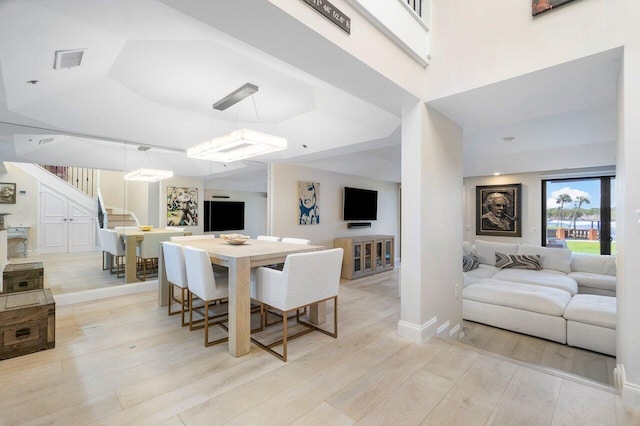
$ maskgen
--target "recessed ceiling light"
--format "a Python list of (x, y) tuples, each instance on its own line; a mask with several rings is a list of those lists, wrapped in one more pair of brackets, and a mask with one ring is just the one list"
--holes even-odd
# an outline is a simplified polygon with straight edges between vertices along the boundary
[(506, 142), (510, 142), (514, 140), (515, 138), (516, 137), (509, 136), (508, 137), (504, 137), (503, 140)]
[(500, 172), (496, 172), (495, 171), (494, 176), (498, 176), (502, 174)]
[(38, 80), (28, 80), (27, 83), (28, 84), (34, 85), (38, 83)]
[(305, 144), (302, 145), (303, 148), (307, 148), (307, 145)]

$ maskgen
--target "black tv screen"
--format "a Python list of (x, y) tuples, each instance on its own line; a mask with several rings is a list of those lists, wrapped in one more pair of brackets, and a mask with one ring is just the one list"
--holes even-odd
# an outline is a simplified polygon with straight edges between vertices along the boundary
[(377, 191), (373, 190), (360, 189), (356, 188), (345, 187), (344, 192), (344, 209), (343, 213), (344, 220), (377, 220)]
[(245, 202), (224, 201), (205, 201), (204, 206), (204, 215), (205, 219), (204, 226), (204, 232), (219, 231), (240, 230), (244, 230), (244, 214)]

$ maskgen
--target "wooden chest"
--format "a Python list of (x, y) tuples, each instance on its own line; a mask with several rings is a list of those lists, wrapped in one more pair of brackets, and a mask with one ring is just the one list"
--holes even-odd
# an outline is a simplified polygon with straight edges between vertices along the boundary
[(3, 274), (3, 279), (2, 294), (43, 289), (44, 285), (43, 266), (42, 262), (33, 262), (29, 263), (19, 263), (6, 265)]
[(0, 295), (0, 360), (19, 356), (38, 351), (55, 347), (55, 303), (50, 289), (39, 290)]

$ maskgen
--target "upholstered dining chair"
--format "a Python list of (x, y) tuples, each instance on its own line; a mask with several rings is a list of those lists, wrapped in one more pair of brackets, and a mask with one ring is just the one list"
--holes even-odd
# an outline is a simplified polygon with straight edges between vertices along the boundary
[(283, 237), (281, 241), (282, 243), (301, 244), (310, 245), (311, 241), (307, 239), (298, 238), (284, 237)]
[[(226, 329), (222, 323), (226, 321), (227, 313), (209, 316), (209, 308), (212, 303), (228, 299), (228, 281), (220, 276), (217, 280), (214, 274), (211, 262), (207, 251), (188, 246), (184, 247), (185, 262), (189, 292), (189, 298), (190, 330), (194, 330), (193, 311), (194, 310), (193, 303), (194, 296), (200, 298), (204, 304), (204, 314), (205, 346), (209, 346), (228, 341), (228, 337), (212, 341), (209, 341), (209, 325), (218, 325), (224, 329)], [(210, 319), (215, 321), (210, 323)]]
[(255, 239), (265, 241), (270, 241), (277, 242), (281, 241), (281, 238), (276, 236), (272, 236), (260, 235)]
[[(181, 324), (183, 327), (190, 324), (185, 319), (185, 312), (189, 306), (189, 296), (187, 276), (185, 260), (183, 246), (181, 245), (165, 241), (161, 243), (163, 252), (164, 262), (167, 279), (169, 283), (168, 294), (168, 316), (181, 313)], [(171, 311), (173, 303), (179, 303), (182, 308), (178, 311)], [(180, 289), (181, 296), (179, 300), (175, 297), (174, 289)]]
[(105, 254), (108, 253), (111, 255), (111, 261), (108, 268), (111, 274), (116, 274), (118, 279), (123, 276), (125, 268), (125, 249), (121, 239), (120, 238), (118, 232), (109, 229), (101, 228), (99, 230), (99, 237), (101, 242), (103, 253), (103, 270), (106, 270), (105, 265)]
[[(337, 339), (338, 323), (338, 293), (343, 253), (342, 247), (321, 251), (292, 254), (287, 257), (282, 271), (264, 267), (258, 268), (255, 273), (256, 287), (252, 297), (261, 304), (261, 322), (264, 328), (266, 321), (265, 312), (267, 308), (272, 307), (282, 311), (282, 339), (270, 344), (263, 344), (253, 337), (251, 341), (283, 361), (287, 362), (287, 342), (295, 338), (316, 330)], [(299, 309), (320, 302), (334, 300), (334, 317), (333, 332), (328, 331), (300, 319)], [(296, 323), (303, 325), (306, 329), (288, 337), (288, 314), (291, 310), (296, 312)], [(282, 344), (282, 355), (272, 348)]]

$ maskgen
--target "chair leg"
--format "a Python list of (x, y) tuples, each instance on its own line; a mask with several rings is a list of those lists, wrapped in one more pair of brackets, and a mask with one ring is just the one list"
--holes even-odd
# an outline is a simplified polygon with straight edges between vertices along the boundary
[(287, 329), (288, 317), (287, 313), (283, 312), (283, 359), (282, 357), (283, 362), (287, 362)]

